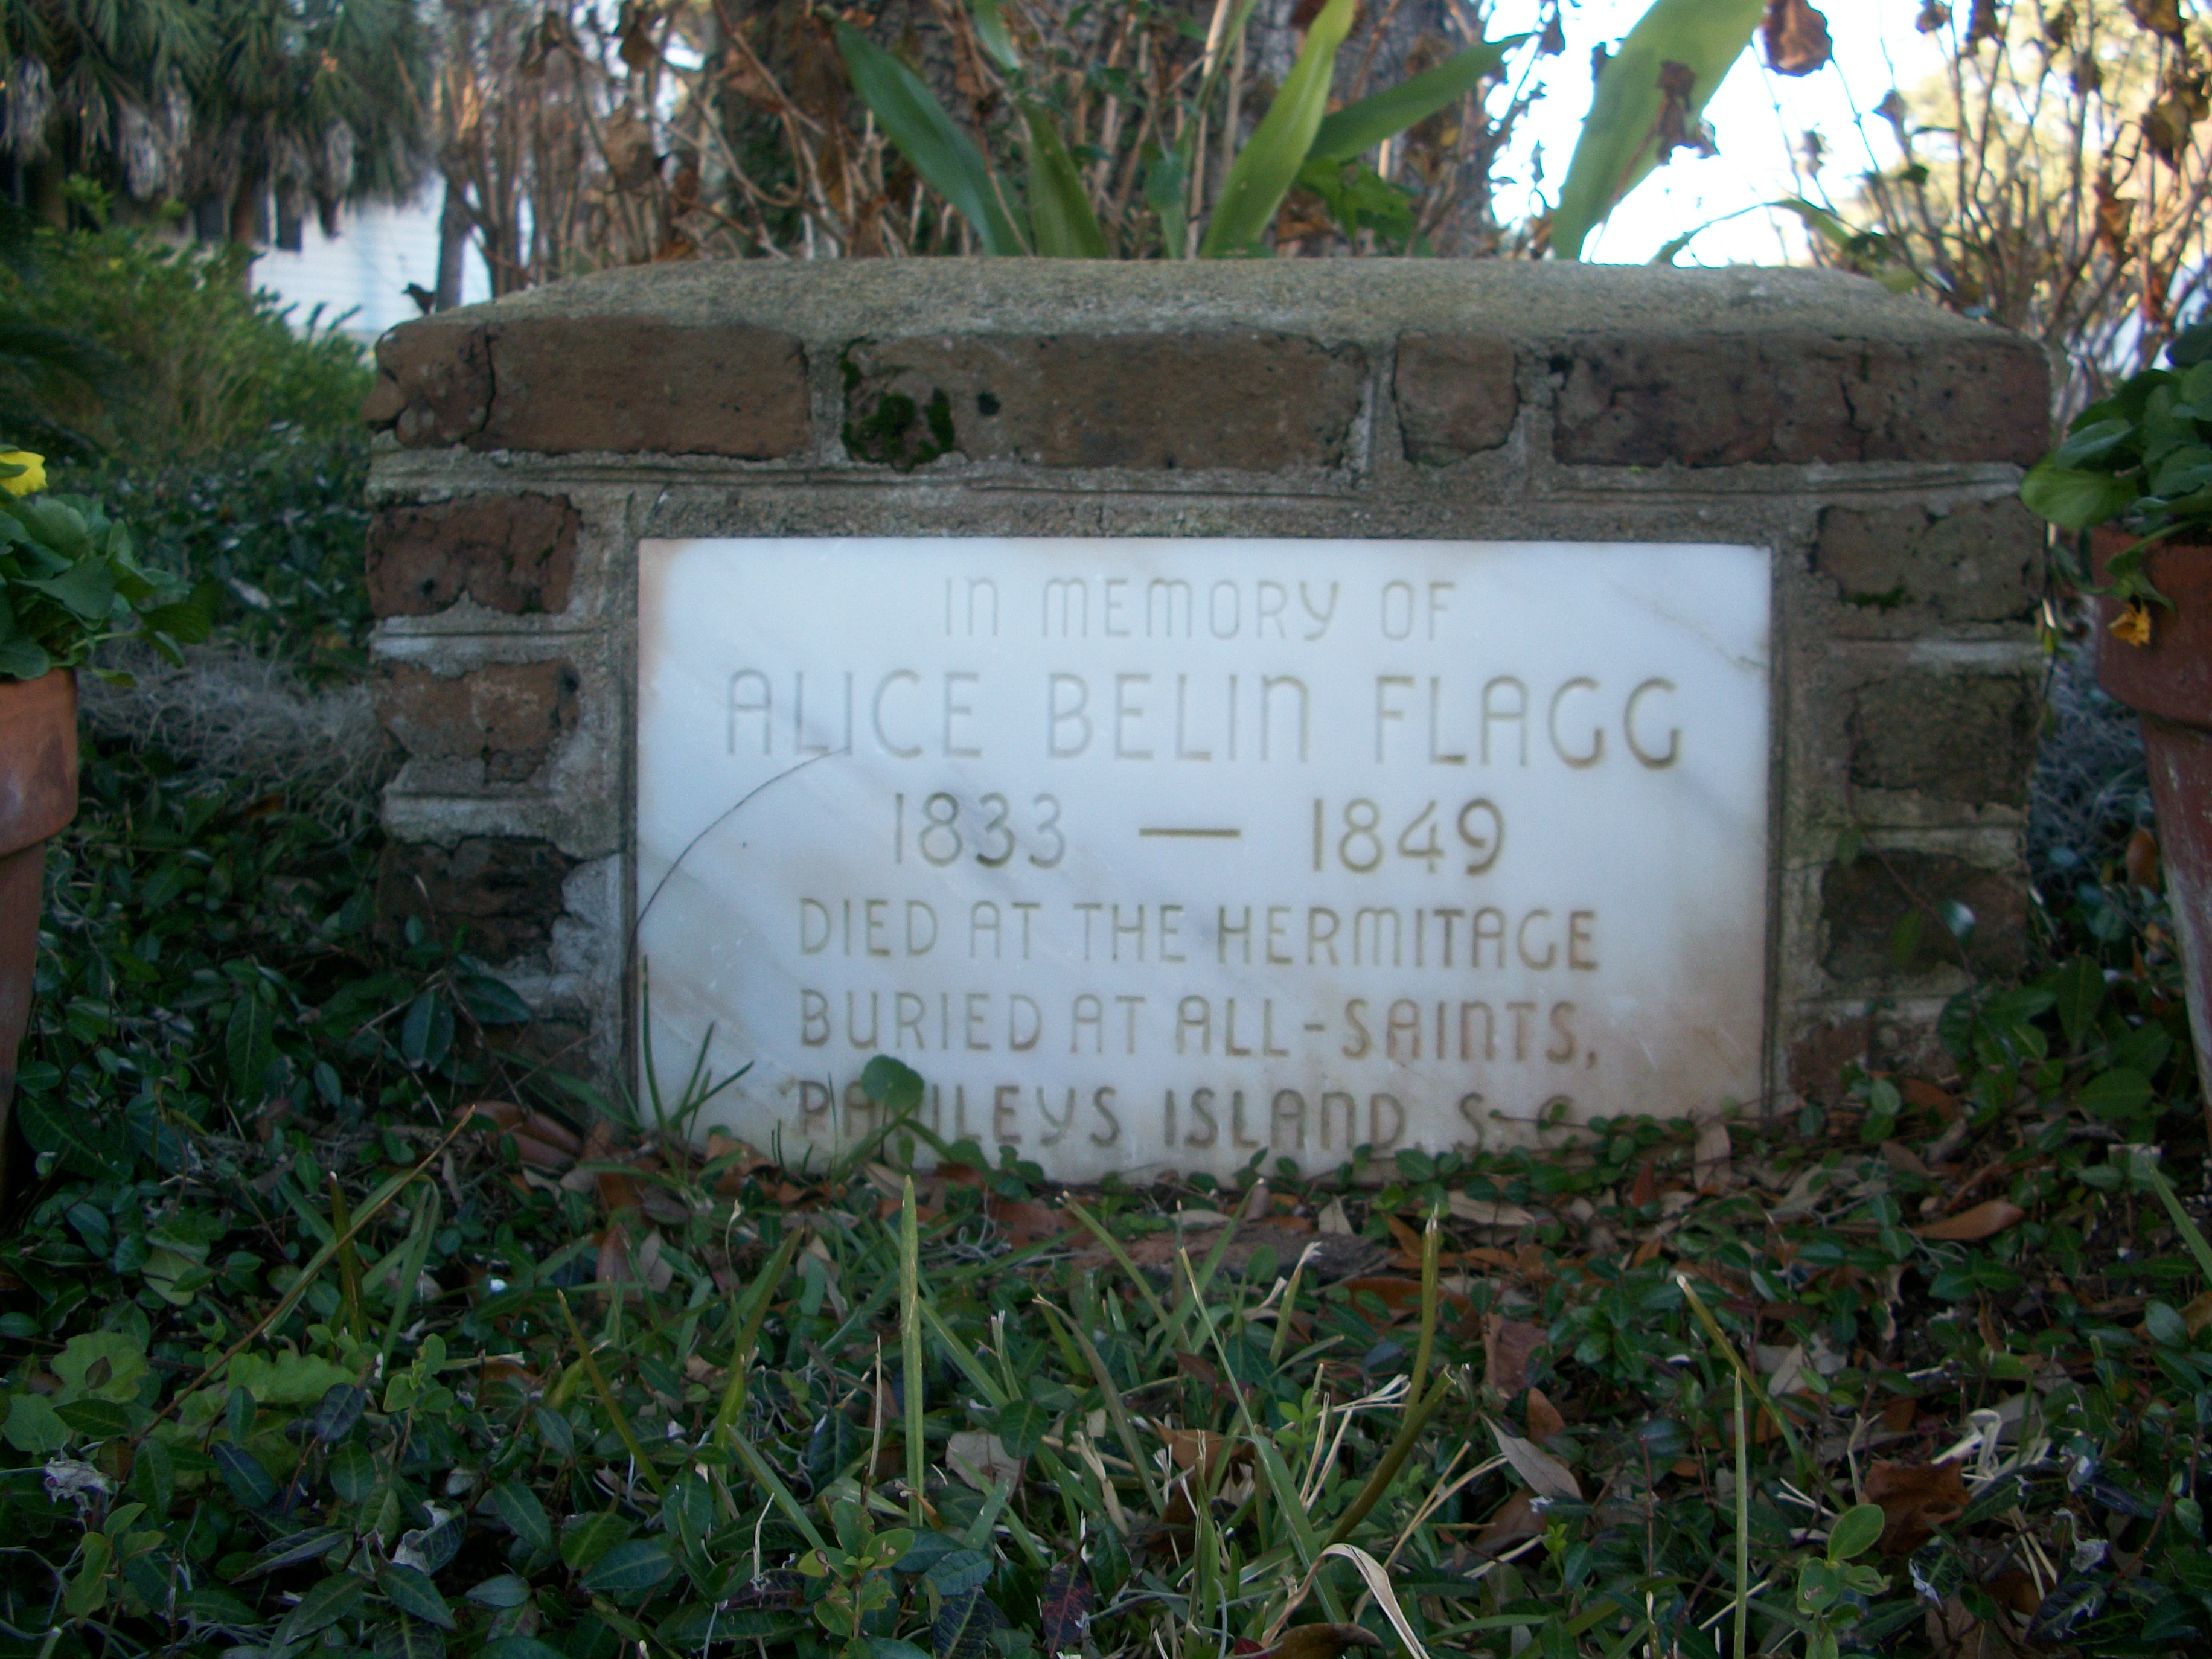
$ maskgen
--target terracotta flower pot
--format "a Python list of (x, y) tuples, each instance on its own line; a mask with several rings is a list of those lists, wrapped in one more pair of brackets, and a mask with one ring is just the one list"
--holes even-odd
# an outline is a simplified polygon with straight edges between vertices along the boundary
[(15, 1079), (17, 1049), (27, 1025), (32, 996), (46, 841), (71, 821), (77, 805), (76, 684), (73, 671), (58, 670), (32, 682), (0, 682), (0, 1195), (11, 1192), (10, 1176), (20, 1180), (24, 1171), (8, 1168), (21, 1136), (8, 1120)]
[[(2167, 887), (2187, 974), (2189, 1010), (2200, 1079), (2212, 1084), (2212, 544), (2167, 542), (2158, 544), (2145, 560), (2145, 574), (2175, 608), (2149, 605), (2149, 643), (2132, 644), (2110, 631), (2124, 608), (2111, 598), (2100, 599), (2097, 642), (2099, 682), (2107, 693), (2139, 711)], [(2105, 528), (2095, 532), (2092, 550), (2097, 579), (2102, 583), (2109, 561), (2139, 538)]]

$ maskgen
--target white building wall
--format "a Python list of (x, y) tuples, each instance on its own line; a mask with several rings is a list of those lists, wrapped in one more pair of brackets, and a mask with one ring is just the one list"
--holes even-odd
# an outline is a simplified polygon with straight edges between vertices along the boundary
[[(252, 282), (292, 308), (294, 326), (303, 328), (319, 305), (324, 326), (335, 324), (354, 336), (370, 340), (390, 327), (421, 314), (405, 289), (411, 282), (429, 291), (435, 289), (439, 246), (440, 186), (434, 184), (404, 204), (371, 203), (342, 210), (337, 236), (325, 236), (313, 216), (302, 226), (301, 250), (295, 253), (267, 247), (256, 258)], [(486, 267), (471, 246), (464, 264), (463, 300), (468, 303), (490, 297)]]

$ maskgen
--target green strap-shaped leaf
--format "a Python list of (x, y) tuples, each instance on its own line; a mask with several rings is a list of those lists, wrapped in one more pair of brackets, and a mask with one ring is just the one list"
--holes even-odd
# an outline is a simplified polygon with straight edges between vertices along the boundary
[(1472, 46), (1442, 64), (1322, 118), (1309, 151), (1309, 159), (1341, 162), (1367, 151), (1455, 101), (1499, 66), (1507, 54), (1528, 38), (1524, 35)]
[(1000, 199), (996, 182), (981, 152), (953, 120), (920, 78), (893, 57), (848, 25), (839, 25), (836, 40), (858, 93), (882, 124), (887, 137), (934, 191), (944, 197), (969, 222), (988, 254), (1011, 258), (1030, 252)]
[(1107, 257), (1107, 239), (1085, 190), (1078, 167), (1052, 122), (1051, 112), (1032, 100), (1024, 100), (1022, 105), (1027, 137), (1030, 208), (1037, 253), (1048, 258), (1101, 258)]
[(1000, 69), (1011, 74), (1019, 69), (1019, 56), (1004, 21), (999, 0), (971, 0), (970, 9), (979, 45)]
[(1677, 64), (1690, 76), (1680, 113), (1686, 124), (1694, 122), (1747, 44), (1765, 10), (1765, 0), (1656, 0), (1601, 71), (1553, 220), (1552, 246), (1560, 258), (1577, 259), (1587, 236), (1657, 164), (1662, 122), (1670, 97), (1662, 85), (1666, 65)]
[(1272, 106), (1231, 167), (1200, 249), (1200, 257), (1217, 258), (1243, 252), (1257, 244), (1303, 166), (1326, 113), (1336, 52), (1353, 21), (1357, 0), (1329, 0), (1309, 29), (1304, 45)]

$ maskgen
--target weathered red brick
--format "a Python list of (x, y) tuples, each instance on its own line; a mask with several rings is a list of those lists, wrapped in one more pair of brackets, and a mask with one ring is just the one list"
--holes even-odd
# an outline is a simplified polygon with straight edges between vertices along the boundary
[(377, 344), (380, 379), (362, 411), (371, 426), (392, 429), (404, 447), (454, 445), (558, 453), (586, 451), (662, 453), (767, 460), (803, 452), (812, 438), (803, 349), (792, 336), (738, 324), (687, 325), (639, 317), (523, 315), (483, 324), (429, 317), (389, 331)]
[(2042, 707), (2038, 686), (2030, 677), (1913, 672), (1872, 682), (1855, 692), (1849, 725), (1851, 782), (1859, 787), (1913, 792), (1940, 800), (1971, 805), (2025, 805)]
[(466, 596), (487, 608), (515, 615), (561, 611), (568, 605), (581, 516), (566, 497), (526, 494), (467, 497), (450, 501), (387, 507), (371, 522), (367, 556), (367, 581), (373, 608), (379, 616), (432, 615)]
[(2049, 446), (2048, 368), (2040, 349), (2022, 337), (1991, 329), (1983, 339), (1952, 342), (1859, 341), (1817, 336), (1650, 341), (1615, 337), (1577, 343), (1570, 353), (1555, 422), (1555, 455), (1563, 462), (1616, 465), (1851, 463), (1877, 461), (2033, 461)]
[(554, 924), (564, 912), (563, 883), (576, 862), (544, 841), (518, 837), (466, 837), (447, 848), (428, 843), (389, 842), (380, 855), (375, 898), (378, 931), (387, 939), (401, 939), (410, 919), (419, 919), (428, 934), (444, 943), (459, 931), (463, 949), (483, 960), (499, 964), (541, 951), (550, 943)]
[(865, 343), (851, 349), (846, 445), (855, 459), (908, 468), (955, 452), (972, 460), (1016, 460), (1048, 467), (1273, 471), (1341, 465), (1366, 378), (1364, 353), (1273, 332), (1054, 337), (968, 337), (899, 339)]
[[(1862, 853), (1850, 865), (1832, 865), (1822, 874), (1822, 920), (1826, 938), (1821, 965), (1847, 989), (1872, 991), (1943, 968), (1961, 968), (1980, 977), (2005, 977), (2024, 968), (2029, 955), (2028, 885), (2025, 867), (1992, 871), (1947, 854), (1893, 850)], [(1917, 940), (1901, 967), (1893, 953), (1907, 915), (1919, 917)], [(1962, 904), (1975, 923), (1963, 942), (1951, 931), (1945, 908)]]
[(1839, 596), (1864, 617), (1867, 627), (1845, 626), (1848, 633), (1899, 631), (1878, 621), (1893, 613), (1916, 632), (1931, 621), (1940, 624), (1980, 623), (2023, 620), (2032, 614), (2039, 598), (2045, 527), (2014, 498), (1972, 504), (1938, 516), (1918, 506), (1863, 509), (1832, 507), (1822, 512), (1814, 553), (1814, 568), (1834, 580)]
[(475, 445), (550, 453), (597, 451), (703, 454), (767, 460), (799, 453), (811, 444), (811, 422), (803, 351), (792, 336), (738, 324), (688, 325), (647, 318), (536, 316), (509, 318), (489, 331), (494, 396), (489, 418)]
[(1407, 335), (1399, 342), (1394, 386), (1407, 459), (1418, 463), (1442, 465), (1503, 445), (1510, 436), (1518, 411), (1515, 350), (1509, 341), (1492, 337)]
[(480, 763), (484, 783), (516, 782), (528, 779), (544, 763), (553, 746), (576, 727), (580, 678), (568, 662), (492, 665), (446, 678), (415, 664), (400, 664), (381, 678), (375, 695), (380, 721), (412, 757), (435, 760), (470, 759)]
[(362, 409), (363, 419), (375, 429), (392, 428), (403, 447), (416, 447), (452, 445), (481, 432), (491, 410), (492, 383), (486, 331), (482, 325), (428, 317), (389, 331), (378, 340), (374, 353), (380, 377)]

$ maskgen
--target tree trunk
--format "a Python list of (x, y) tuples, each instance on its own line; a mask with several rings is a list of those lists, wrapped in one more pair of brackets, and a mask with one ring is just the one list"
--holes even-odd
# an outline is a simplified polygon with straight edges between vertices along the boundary
[[(264, 221), (267, 192), (265, 172), (259, 167), (249, 165), (242, 168), (229, 204), (228, 231), (228, 240), (248, 249), (249, 259), (257, 243), (265, 240), (268, 228)], [(246, 280), (250, 289), (251, 280), (249, 262)]]
[(466, 204), (465, 185), (458, 176), (450, 173), (446, 177), (444, 202), (440, 222), (440, 243), (434, 308), (443, 310), (462, 303), (467, 240), (471, 219)]

